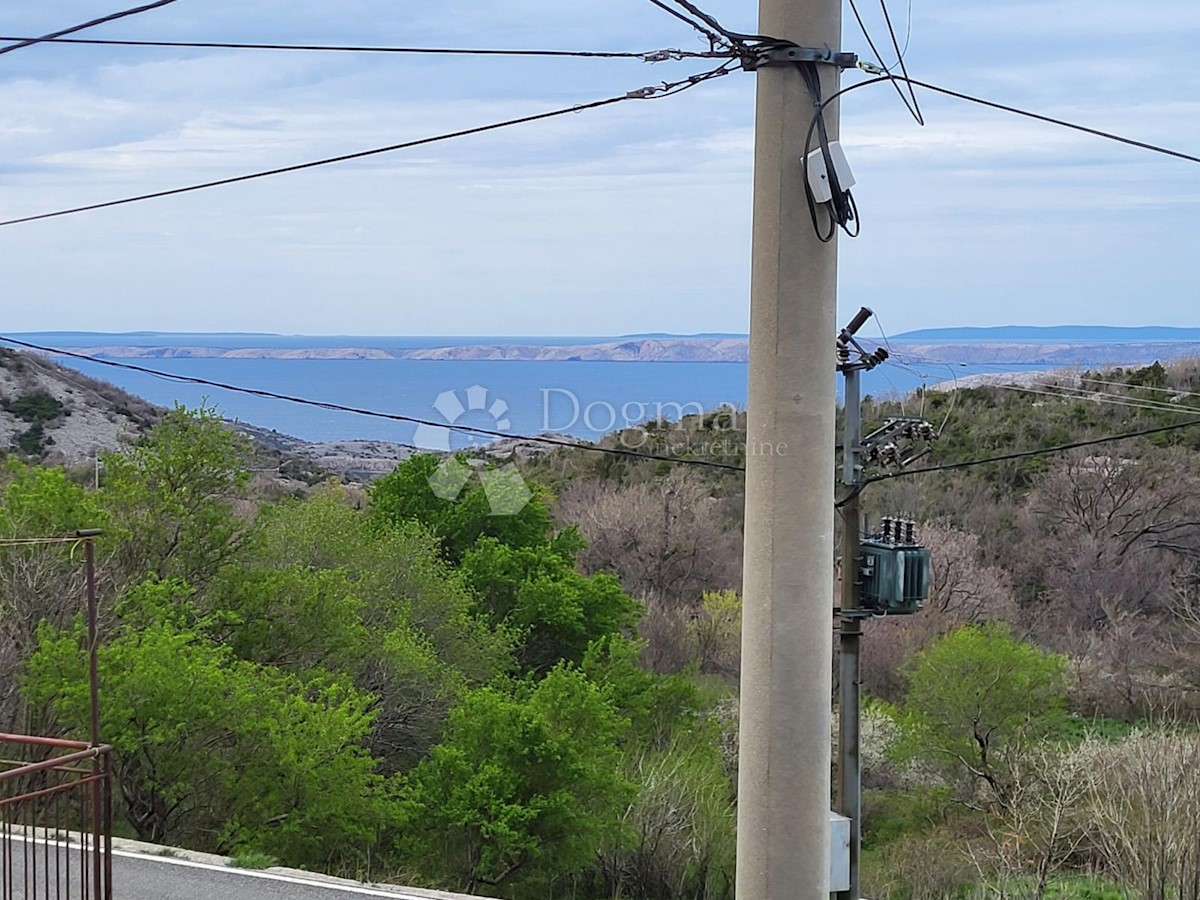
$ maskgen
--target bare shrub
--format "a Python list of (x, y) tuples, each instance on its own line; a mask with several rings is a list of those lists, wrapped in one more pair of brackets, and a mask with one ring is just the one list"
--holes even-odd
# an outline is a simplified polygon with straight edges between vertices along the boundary
[(862, 872), (863, 894), (869, 897), (902, 898), (909, 900), (944, 900), (965, 895), (978, 879), (978, 872), (971, 860), (969, 846), (960, 835), (947, 827), (926, 834), (905, 836), (887, 844), (876, 854), (864, 859)]
[(1160, 636), (1163, 630), (1161, 620), (1142, 613), (1123, 609), (1116, 600), (1106, 599), (1099, 604), (1105, 618), (1097, 630), (1085, 631), (1075, 630), (1058, 635), (1052, 642), (1069, 647), (1072, 706), (1077, 713), (1090, 717), (1108, 717), (1131, 722), (1158, 718), (1169, 712), (1176, 712), (1185, 686), (1175, 672), (1164, 672), (1162, 665), (1163, 659), (1171, 650)]
[(1048, 601), (1060, 614), (1063, 625), (1092, 630), (1101, 628), (1109, 617), (1104, 602), (1113, 600), (1121, 610), (1157, 615), (1165, 611), (1174, 574), (1182, 567), (1200, 560), (1200, 483), (1186, 457), (1176, 452), (1154, 450), (1132, 459), (1074, 453), (1046, 473), (1037, 483), (1026, 506), (1023, 524), (1028, 546), (1038, 546), (1038, 554), (1027, 554), (1025, 579), (1031, 591)]
[(701, 673), (720, 675), (733, 681), (739, 680), (741, 657), (741, 628), (742, 606), (740, 597), (734, 591), (705, 592), (700, 607), (689, 621), (689, 629), (693, 651), (693, 660)]
[(601, 852), (600, 869), (608, 895), (634, 898), (689, 897), (698, 900), (724, 900), (733, 896), (735, 833), (735, 814), (731, 799), (731, 787), (718, 758), (709, 746), (677, 744), (665, 753), (646, 755), (637, 760), (629, 777), (639, 785), (638, 795), (625, 814), (624, 823), (634, 837), (630, 845)]
[(680, 672), (692, 662), (694, 650), (690, 626), (693, 611), (682, 608), (671, 608), (659, 603), (647, 603), (645, 614), (638, 622), (637, 631), (646, 644), (640, 658), (641, 663), (652, 672), (659, 674), (672, 674)]
[(1115, 744), (1089, 740), (1077, 750), (1077, 770), (1085, 784), (1084, 803), (1096, 852), (1108, 875), (1147, 900), (1197, 900), (1200, 896), (1200, 760), (1200, 741), (1194, 733), (1171, 730), (1138, 732)]
[(628, 592), (646, 601), (647, 605), (661, 604), (669, 608), (698, 606), (704, 591), (740, 589), (741, 533), (724, 527), (718, 500), (707, 483), (694, 473), (677, 470), (659, 481), (622, 486), (590, 481), (571, 488), (561, 497), (557, 513), (564, 522), (577, 525), (589, 544), (579, 557), (584, 573), (608, 572), (617, 575)]
[(1089, 829), (1083, 810), (1083, 801), (1087, 792), (1086, 755), (1064, 752), (1045, 744), (1031, 750), (1012, 766), (1012, 791), (1010, 803), (986, 821), (987, 842), (968, 850), (982, 882), (994, 882), (996, 896), (1018, 896), (1041, 900), (1054, 877), (1076, 859), (1087, 839)]
[(64, 629), (84, 607), (84, 581), (81, 555), (72, 553), (69, 546), (0, 547), (0, 729), (8, 732), (23, 731), (27, 728), (25, 706), (20, 694), (17, 673), (36, 645), (37, 630), (43, 622)]

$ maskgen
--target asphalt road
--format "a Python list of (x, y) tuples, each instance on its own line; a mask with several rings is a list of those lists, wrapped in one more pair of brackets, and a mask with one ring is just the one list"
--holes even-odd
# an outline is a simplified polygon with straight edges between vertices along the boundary
[[(466, 900), (460, 895), (414, 889), (395, 889), (342, 882), (323, 884), (318, 877), (240, 869), (188, 860), (145, 855), (116, 850), (113, 857), (114, 900), (361, 900), (372, 897), (400, 900)], [(15, 897), (23, 897), (25, 867), (36, 870), (33, 896), (72, 900), (82, 897), (77, 849), (73, 854), (69, 877), (61, 860), (56, 874), (53, 848), (49, 849), (49, 891), (45, 879), (47, 849), (44, 843), (38, 842), (36, 864), (22, 849), (21, 841), (13, 841), (12, 873), (5, 869), (0, 876), (15, 888)]]

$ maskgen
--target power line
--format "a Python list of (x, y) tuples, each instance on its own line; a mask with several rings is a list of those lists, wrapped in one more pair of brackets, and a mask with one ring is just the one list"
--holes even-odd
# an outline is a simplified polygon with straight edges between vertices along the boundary
[(553, 118), (603, 107), (631, 100), (658, 99), (679, 93), (705, 81), (728, 74), (732, 65), (732, 60), (721, 67), (680, 81), (642, 88), (605, 99), (434, 136), (267, 170), (107, 201), (0, 221), (1, 227), (54, 218), (188, 193), (370, 157)]
[(720, 34), (702, 25), (662, 0), (648, 0), (654, 5), (676, 18), (682, 21), (698, 32), (708, 40), (712, 48), (725, 45), (726, 41)]
[[(913, 20), (913, 0), (908, 0), (907, 9), (907, 18), (904, 43), (902, 48), (900, 48), (897, 62), (889, 68), (894, 68), (904, 62), (911, 43)], [(884, 14), (890, 25), (890, 17), (886, 4), (886, 0), (882, 0)]]
[(689, 0), (674, 0), (677, 4), (718, 32), (737, 47), (745, 42), (760, 43), (776, 43), (775, 39), (763, 35), (734, 32), (724, 27), (714, 16), (705, 12)]
[[(1095, 402), (1152, 412), (1185, 413), (1200, 415), (1200, 408), (1159, 400), (1143, 398), (1099, 390), (1091, 390), (1081, 385), (1071, 385), (1034, 380), (1006, 382), (989, 380), (983, 386), (999, 390), (1048, 397), (1055, 399)], [(950, 394), (950, 403), (942, 426), (938, 433), (943, 431), (956, 405), (960, 386), (953, 367), (968, 365), (964, 363), (941, 362), (950, 372), (954, 380), (955, 389)], [(889, 359), (885, 363), (910, 371), (924, 379), (926, 375), (893, 359)], [(1133, 387), (1122, 383), (1095, 381), (1122, 387)], [(1003, 374), (1013, 375), (1012, 369)], [(926, 360), (935, 363), (940, 361)]]
[[(1105, 380), (1085, 374), (1089, 371), (1103, 371), (1116, 368), (1115, 364), (1096, 364), (1096, 369), (1085, 369), (1077, 365), (1055, 365), (1047, 363), (1034, 375), (1045, 373), (1051, 375), (1062, 373), (1078, 379), (1079, 383), (1070, 389), (1086, 391), (1085, 384), (1095, 384), (1132, 390), (1166, 394), (1176, 398), (1189, 397), (1200, 397), (1200, 392), (1174, 388)], [(996, 372), (988, 379), (1011, 375), (1025, 375), (1029, 366), (1042, 365), (1037, 363), (999, 363), (967, 362), (939, 359), (915, 353), (902, 348), (893, 352), (889, 345), (893, 357), (886, 362), (920, 374), (912, 367), (899, 362), (903, 358), (947, 368), (957, 387), (957, 375), (953, 372), (954, 367), (990, 369)], [(1097, 391), (1091, 392), (1131, 399), (1140, 399), (1126, 395), (1114, 395), (1110, 392)], [(989, 380), (985, 386), (1004, 386), (997, 382)], [(1062, 385), (1043, 385), (1048, 387), (1063, 388)], [(1022, 383), (1039, 384), (1031, 381)], [(1012, 366), (1024, 367), (1018, 370)]]
[(1172, 432), (1193, 427), (1200, 426), (1200, 418), (1185, 422), (1070, 443), (1053, 447), (1013, 453), (994, 457), (943, 464), (927, 467), (880, 474), (866, 478), (868, 484), (903, 477), (963, 469), (995, 463), (1019, 460), (1060, 453), (1083, 448)]
[[(1001, 374), (984, 376), (988, 379), (982, 386), (1000, 390), (1013, 391), (1064, 399), (1087, 400), (1152, 411), (1169, 412), (1190, 412), (1200, 415), (1200, 409), (1162, 400), (1144, 398), (1084, 387), (1082, 376), (1070, 376), (1080, 378), (1080, 385), (1042, 381), (1025, 377), (1008, 382), (997, 380), (1007, 376), (1019, 377), (1023, 374), (1006, 367), (990, 364), (977, 364), (981, 367), (989, 367), (1003, 370)], [(954, 405), (960, 385), (954, 367), (966, 367), (971, 364), (936, 360), (910, 353), (911, 358), (946, 367), (954, 380), (954, 390), (951, 394), (951, 410)], [(924, 379), (927, 375), (899, 361), (897, 356), (884, 362), (911, 372)], [(1118, 382), (1105, 382), (1088, 378), (1087, 383), (1105, 384), (1133, 389), (1138, 387)], [(1169, 389), (1160, 389), (1177, 396), (1200, 396), (1189, 392), (1176, 392)]]
[[(909, 0), (907, 30), (904, 49), (901, 49), (891, 18), (886, 0), (880, 0), (880, 4), (893, 46), (897, 54), (897, 63), (904, 78), (908, 79), (906, 56), (911, 36), (912, 16), (912, 0)], [(925, 122), (918, 100), (911, 84), (909, 84), (909, 96), (912, 102), (912, 111), (915, 119), (919, 125), (924, 126)], [(880, 64), (884, 65), (881, 58)]]
[[(887, 10), (886, 0), (880, 0), (894, 47), (900, 57), (897, 64), (901, 67), (903, 78), (893, 79), (893, 85), (899, 97), (918, 124), (924, 126), (925, 122), (912, 85), (908, 84), (908, 97), (900, 84), (909, 80), (903, 54), (900, 50), (898, 41)], [(892, 71), (884, 62), (883, 55), (876, 45), (855, 0), (850, 0), (850, 6), (861, 32), (866, 40), (882, 71), (890, 76)]]
[(1186, 390), (1146, 385), (1136, 385), (1125, 382), (1117, 382), (1101, 380), (1090, 376), (1079, 375), (1081, 384), (1099, 384), (1109, 386), (1121, 387), (1132, 390), (1140, 390), (1158, 393), (1166, 393), (1178, 397), (1200, 397), (1200, 393)]
[(198, 49), (220, 49), (335, 52), (432, 55), (469, 55), (515, 57), (594, 58), (603, 59), (634, 59), (650, 62), (696, 58), (728, 58), (732, 53), (721, 51), (690, 51), (671, 49), (641, 52), (625, 51), (598, 51), (450, 48), (304, 44), (256, 43), (213, 41), (189, 41), (110, 39), (36, 38), (4, 36), (0, 41), (73, 45)]
[(872, 85), (890, 81), (903, 81), (918, 87), (968, 102), (1072, 130), (1190, 162), (1200, 163), (1200, 156), (1194, 155), (1072, 122), (974, 96), (918, 80), (892, 74), (886, 74), (844, 87), (821, 102), (818, 112), (814, 114), (814, 123), (821, 110), (845, 94)]
[(708, 39), (711, 48), (724, 47), (731, 47), (739, 57), (747, 58), (753, 55), (754, 51), (770, 46), (785, 45), (791, 43), (757, 34), (747, 34), (733, 31), (726, 28), (712, 15), (704, 11), (689, 0), (673, 0), (680, 10), (661, 0), (650, 0), (650, 2), (674, 17), (684, 22)]
[(39, 43), (46, 42), (100, 25), (163, 7), (175, 2), (177, 0), (156, 0), (156, 2), (114, 13), (54, 32), (38, 38), (15, 39), (19, 42), (0, 49), (1, 55)]
[[(1021, 384), (997, 384), (992, 386), (1002, 390), (1047, 396), (1055, 398), (1104, 403), (1149, 411), (1164, 412), (1182, 412), (1200, 415), (1200, 408), (1186, 406), (1110, 393), (1102, 391), (1090, 391), (1085, 389), (1032, 381)], [(1042, 387), (1048, 390), (1035, 390)]]
[(696, 458), (685, 458), (593, 445), (580, 444), (572, 440), (556, 438), (543, 435), (526, 435), (491, 429), (434, 421), (406, 415), (356, 407), (226, 383), (194, 376), (180, 375), (120, 361), (96, 357), (70, 350), (39, 345), (0, 334), (0, 342), (51, 355), (58, 355), (119, 369), (138, 372), (171, 381), (198, 385), (316, 408), (411, 424), (426, 426), (463, 434), (509, 440), (521, 440), (552, 446), (564, 447), (636, 459), (706, 467), (734, 471), (744, 471), (744, 466)]

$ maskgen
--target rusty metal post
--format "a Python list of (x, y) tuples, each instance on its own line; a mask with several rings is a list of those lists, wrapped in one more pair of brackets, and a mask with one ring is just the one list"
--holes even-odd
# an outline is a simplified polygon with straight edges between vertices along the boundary
[(103, 849), (104, 863), (104, 887), (101, 900), (113, 900), (113, 856), (112, 852), (113, 820), (112, 816), (113, 808), (112, 788), (113, 776), (113, 754), (111, 750), (104, 754), (103, 761), (105, 776), (103, 782), (103, 801), (104, 845)]
[[(90, 702), (90, 746), (94, 749), (100, 746), (99, 690), (98, 663), (98, 611), (96, 585), (94, 537), (100, 533), (94, 529), (77, 533), (85, 542), (85, 572), (87, 600), (88, 657)], [(102, 815), (102, 800), (105, 792), (101, 783), (102, 763), (98, 755), (92, 759), (92, 772), (96, 779), (91, 784), (92, 846), (93, 883), (97, 900), (108, 900), (102, 893), (104, 861), (104, 823)]]

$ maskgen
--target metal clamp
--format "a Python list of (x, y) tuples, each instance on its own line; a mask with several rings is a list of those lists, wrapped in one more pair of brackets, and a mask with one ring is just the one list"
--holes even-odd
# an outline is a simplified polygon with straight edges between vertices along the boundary
[(868, 608), (843, 609), (840, 607), (833, 607), (834, 617), (844, 622), (850, 622), (861, 621), (876, 617), (877, 615), (876, 611)]
[(804, 47), (793, 44), (784, 44), (754, 49), (754, 54), (743, 59), (743, 68), (747, 71), (755, 71), (760, 68), (789, 65), (805, 62), (828, 64), (844, 69), (857, 67), (858, 56), (851, 52), (836, 52), (827, 46), (818, 48)]

